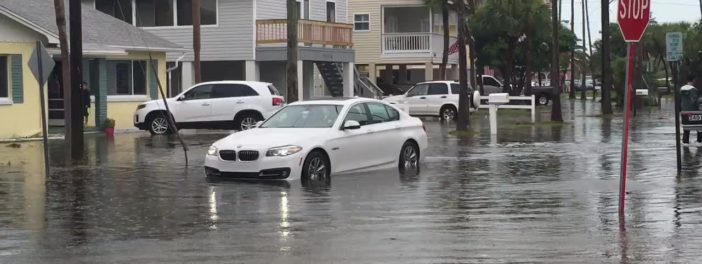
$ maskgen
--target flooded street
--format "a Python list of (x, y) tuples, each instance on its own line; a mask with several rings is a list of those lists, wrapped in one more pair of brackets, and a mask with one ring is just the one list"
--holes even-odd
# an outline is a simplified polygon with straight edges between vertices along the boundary
[[(683, 148), (683, 175), (676, 176), (675, 133), (671, 101), (664, 101), (663, 110), (645, 109), (633, 117), (626, 217), (622, 226), (617, 212), (622, 121), (620, 114), (610, 118), (599, 117), (599, 104), (565, 100), (564, 109), (565, 125), (528, 124), (529, 113), (508, 111), (501, 115), (498, 137), (490, 137), (487, 117), (482, 113), (471, 116), (475, 134), (467, 139), (449, 135), (456, 125), (426, 120), (430, 149), (419, 175), (401, 175), (395, 170), (355, 175), (334, 175), (329, 188), (308, 188), (297, 182), (206, 181), (202, 165), (210, 143), (224, 136), (226, 132), (185, 133), (184, 138), (190, 145), (190, 166), (185, 167), (182, 150), (175, 139), (152, 137), (145, 133), (119, 134), (111, 141), (96, 135), (86, 137), (89, 157), (79, 165), (66, 166), (62, 141), (51, 141), (52, 176), (44, 179), (41, 142), (12, 144), (0, 143), (0, 263), (452, 263), (550, 262), (554, 263), (702, 263), (702, 147)], [(550, 108), (539, 108), (537, 120), (547, 120)]]

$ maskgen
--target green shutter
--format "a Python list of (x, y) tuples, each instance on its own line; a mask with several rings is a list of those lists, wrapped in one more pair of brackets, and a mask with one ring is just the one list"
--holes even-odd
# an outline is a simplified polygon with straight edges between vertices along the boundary
[(11, 55), (10, 57), (11, 59), (10, 66), (12, 90), (12, 100), (14, 104), (22, 104), (24, 97), (23, 84), (22, 59), (22, 55)]
[[(151, 64), (147, 70), (149, 74), (148, 74), (150, 81), (150, 87), (149, 91), (151, 99), (154, 99), (152, 100), (158, 99), (158, 88), (159, 90), (158, 83), (158, 78), (156, 73), (158, 72), (158, 65), (157, 60), (153, 60), (152, 59)], [(150, 66), (153, 65), (153, 68)]]

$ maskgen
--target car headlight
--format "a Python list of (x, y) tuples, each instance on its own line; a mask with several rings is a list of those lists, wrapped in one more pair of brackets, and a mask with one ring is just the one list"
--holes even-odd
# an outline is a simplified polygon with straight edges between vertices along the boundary
[(207, 152), (207, 155), (214, 156), (216, 156), (217, 152), (217, 148), (214, 146), (210, 146), (210, 147)]
[(290, 145), (291, 146), (285, 146), (272, 148), (267, 151), (266, 156), (286, 156), (294, 154), (302, 150), (302, 147)]
[(142, 109), (146, 107), (146, 104), (141, 104), (137, 106), (137, 110), (138, 110)]

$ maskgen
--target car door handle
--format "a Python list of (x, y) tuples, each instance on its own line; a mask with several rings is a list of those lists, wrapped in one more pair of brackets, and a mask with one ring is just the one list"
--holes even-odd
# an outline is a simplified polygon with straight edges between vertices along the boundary
[(419, 99), (426, 99), (426, 97), (419, 97)]
[(237, 101), (236, 104), (243, 104), (246, 102), (242, 101)]
[(447, 96), (442, 96), (439, 98), (447, 98)]
[(208, 103), (204, 103), (200, 106), (210, 106), (210, 104)]

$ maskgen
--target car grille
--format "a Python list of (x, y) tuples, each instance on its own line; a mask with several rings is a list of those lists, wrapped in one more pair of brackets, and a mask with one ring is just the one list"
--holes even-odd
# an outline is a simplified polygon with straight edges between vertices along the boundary
[(236, 161), (236, 152), (232, 150), (220, 150), (219, 153), (221, 159), (229, 161)]
[(258, 151), (246, 150), (241, 150), (243, 151), (239, 151), (239, 160), (242, 161), (254, 161), (258, 159), (259, 157), (259, 153)]

